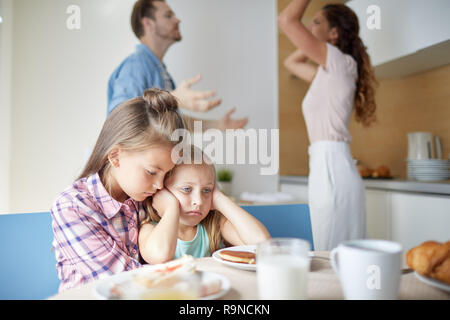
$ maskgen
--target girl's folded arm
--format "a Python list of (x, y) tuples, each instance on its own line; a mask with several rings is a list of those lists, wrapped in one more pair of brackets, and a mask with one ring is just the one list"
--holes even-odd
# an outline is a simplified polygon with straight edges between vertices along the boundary
[[(264, 225), (258, 220), (235, 203), (225, 195), (222, 194), (216, 198), (215, 208), (223, 214), (225, 219), (221, 223), (221, 232), (224, 239), (234, 245), (241, 244), (249, 245), (258, 243), (270, 238), (270, 234)], [(240, 239), (241, 243), (237, 243)]]
[(220, 230), (221, 234), (225, 241), (233, 246), (238, 246), (247, 244), (240, 238), (240, 237), (237, 231), (231, 223), (223, 216), (222, 215), (220, 222)]
[(178, 227), (179, 221), (179, 216), (178, 212), (174, 212), (173, 211), (166, 212), (157, 225), (153, 225), (150, 223), (146, 223), (142, 225), (139, 231), (139, 237), (138, 241), (141, 255), (146, 262), (150, 264), (154, 264), (163, 263), (172, 260), (175, 254), (177, 242)]

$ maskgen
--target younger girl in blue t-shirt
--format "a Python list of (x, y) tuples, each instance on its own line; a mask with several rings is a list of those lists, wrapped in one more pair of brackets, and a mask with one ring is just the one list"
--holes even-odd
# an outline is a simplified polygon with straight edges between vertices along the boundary
[(225, 243), (232, 245), (244, 245), (255, 244), (270, 238), (269, 233), (263, 224), (236, 204), (218, 189), (215, 182), (215, 167), (208, 161), (204, 161), (200, 164), (190, 164), (182, 163), (177, 165), (165, 176), (164, 189), (159, 191), (153, 196), (152, 203), (153, 210), (141, 224), (139, 235), (139, 247), (142, 258), (148, 263), (153, 264), (162, 263), (188, 254), (197, 258), (209, 256), (215, 251), (223, 247)]

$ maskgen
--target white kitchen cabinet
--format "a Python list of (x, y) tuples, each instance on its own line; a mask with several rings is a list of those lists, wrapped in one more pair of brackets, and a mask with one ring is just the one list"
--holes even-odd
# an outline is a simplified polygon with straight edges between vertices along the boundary
[(382, 239), (389, 240), (390, 237), (389, 218), (390, 209), (389, 192), (380, 190), (372, 190), (366, 189), (366, 218), (367, 234), (367, 238), (372, 239)]
[(391, 192), (390, 199), (390, 216), (391, 239), (402, 244), (405, 252), (411, 248), (427, 240), (433, 240), (442, 242), (450, 240), (450, 197), (446, 196), (401, 193), (399, 192)]
[[(433, 240), (441, 242), (450, 241), (450, 194), (444, 193), (446, 188), (436, 188), (442, 185), (432, 184), (427, 188), (437, 187), (433, 190), (441, 191), (442, 195), (430, 193), (397, 191), (398, 185), (403, 185), (405, 189), (415, 190), (419, 183), (407, 181), (402, 182), (380, 181), (374, 182), (366, 182), (366, 216), (367, 238), (372, 239), (382, 239), (396, 241), (403, 245), (404, 254), (411, 248), (427, 240)], [(280, 183), (280, 191), (292, 194), (299, 202), (308, 203), (308, 189), (306, 177), (283, 177), (284, 181)]]
[[(366, 216), (367, 237), (371, 239), (389, 239), (390, 235), (389, 220), (389, 192), (378, 190), (370, 190), (366, 189)], [(307, 184), (282, 183), (280, 186), (280, 191), (290, 194), (299, 202), (308, 203), (308, 188)]]
[(450, 0), (435, 0), (431, 1), (415, 0), (354, 0), (346, 2), (346, 5), (353, 9), (358, 17), (360, 25), (360, 36), (367, 47), (373, 65), (378, 76), (387, 77), (406, 75), (448, 64), (450, 60), (448, 53), (450, 45), (450, 21), (447, 16), (450, 11)]

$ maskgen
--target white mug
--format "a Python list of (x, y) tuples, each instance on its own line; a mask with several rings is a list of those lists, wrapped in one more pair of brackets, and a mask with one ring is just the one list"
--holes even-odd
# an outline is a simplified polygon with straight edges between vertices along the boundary
[(383, 240), (352, 240), (343, 242), (330, 252), (330, 257), (331, 265), (339, 277), (343, 291), (345, 299), (356, 300), (389, 300), (396, 299), (398, 295), (401, 273), (402, 247), (399, 243)]

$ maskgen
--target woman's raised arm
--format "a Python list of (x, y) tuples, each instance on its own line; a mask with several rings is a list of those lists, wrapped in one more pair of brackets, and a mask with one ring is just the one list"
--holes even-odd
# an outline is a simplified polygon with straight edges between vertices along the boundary
[(316, 38), (301, 21), (303, 15), (310, 0), (294, 0), (278, 15), (278, 23), (281, 29), (295, 46), (299, 49), (310, 59), (325, 68), (326, 66), (326, 56), (327, 52), (326, 43)]

